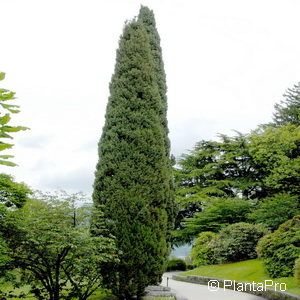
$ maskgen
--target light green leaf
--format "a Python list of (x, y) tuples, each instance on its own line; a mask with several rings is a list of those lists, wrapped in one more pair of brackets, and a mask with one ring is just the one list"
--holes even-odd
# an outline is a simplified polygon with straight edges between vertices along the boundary
[(11, 119), (11, 118), (9, 114), (6, 114), (2, 117), (0, 117), (0, 124), (3, 125), (7, 124)]
[(19, 105), (15, 105), (9, 104), (0, 103), (0, 104), (3, 108), (8, 110), (9, 112), (14, 113), (18, 113), (21, 111), (17, 109), (13, 109), (16, 108), (17, 108), (21, 107)]
[(13, 144), (9, 144), (0, 142), (0, 151), (14, 147), (13, 146)]
[(0, 155), (1, 160), (2, 159), (7, 159), (12, 158), (15, 156), (11, 155)]
[(26, 130), (30, 129), (28, 127), (18, 126), (14, 127), (10, 126), (3, 126), (2, 130), (5, 132), (16, 132)]
[(15, 99), (15, 93), (8, 90), (2, 89), (0, 89), (0, 100), (2, 101), (6, 101)]
[(11, 167), (16, 166), (18, 165), (14, 163), (9, 161), (1, 160), (0, 161), (0, 165), (13, 166)]
[(4, 132), (2, 128), (0, 128), (0, 138), (8, 138), (12, 139), (12, 137)]

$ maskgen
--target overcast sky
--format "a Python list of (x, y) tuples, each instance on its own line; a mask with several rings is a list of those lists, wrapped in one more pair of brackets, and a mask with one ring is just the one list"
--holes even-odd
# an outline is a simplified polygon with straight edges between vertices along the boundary
[(300, 44), (299, 39), (300, 17), (300, 0), (147, 0), (141, 1), (131, 0), (0, 0), (1, 22), (0, 71), (6, 72), (6, 79), (0, 83), (0, 87), (9, 89), (16, 92), (22, 112), (14, 117), (10, 124), (28, 126), (32, 130), (15, 134), (15, 147), (9, 153), (16, 155), (14, 160), (19, 166), (15, 168), (0, 166), (0, 171), (14, 175), (16, 180), (25, 182), (33, 188), (45, 190), (64, 189), (70, 192), (82, 191), (89, 194), (92, 189), (95, 166), (98, 159), (97, 144), (101, 134), (109, 91), (108, 87), (114, 68), (116, 50), (124, 22), (138, 14), (140, 3), (154, 10), (158, 30), (160, 34), (168, 86), (168, 115), (172, 152), (176, 157), (192, 148), (196, 142), (205, 139), (217, 139), (217, 133), (233, 134), (233, 129), (246, 133), (260, 124), (271, 120), (274, 104), (280, 101), (285, 90), (300, 81)]

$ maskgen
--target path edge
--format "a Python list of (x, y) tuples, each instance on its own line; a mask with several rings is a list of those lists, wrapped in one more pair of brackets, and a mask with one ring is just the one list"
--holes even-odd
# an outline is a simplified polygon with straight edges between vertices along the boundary
[[(253, 290), (249, 287), (249, 283), (243, 282), (235, 281), (235, 285), (243, 286), (242, 292), (248, 293), (251, 294), (262, 297), (266, 299), (273, 300), (296, 300), (300, 299), (300, 296), (292, 294), (287, 292), (279, 291), (275, 291), (274, 289), (266, 288), (262, 291)], [(182, 275), (173, 275), (172, 278), (174, 280), (181, 281), (198, 284), (204, 285), (208, 286), (208, 282), (212, 280), (214, 281), (218, 281), (219, 283), (219, 287), (222, 288), (224, 287), (224, 279), (194, 275), (180, 276)], [(235, 286), (231, 285), (232, 286), (226, 286), (226, 288), (233, 290), (235, 290)]]

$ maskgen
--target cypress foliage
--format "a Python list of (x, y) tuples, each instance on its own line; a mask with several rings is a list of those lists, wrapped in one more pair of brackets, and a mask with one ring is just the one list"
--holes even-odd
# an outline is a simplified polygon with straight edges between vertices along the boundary
[(93, 197), (95, 206), (101, 205), (109, 232), (115, 236), (117, 247), (120, 251), (120, 262), (107, 268), (107, 273), (103, 275), (107, 285), (121, 299), (129, 299), (142, 296), (146, 286), (160, 282), (169, 250), (167, 238), (169, 221), (167, 207), (171, 197), (169, 148), (166, 144), (167, 131), (162, 121), (162, 113), (165, 109), (165, 105), (162, 101), (158, 84), (155, 62), (151, 48), (149, 35), (143, 23), (139, 20), (133, 20), (125, 25), (119, 44), (116, 61), (115, 69), (110, 85), (110, 95), (106, 112), (106, 120), (98, 146), (99, 156), (99, 161), (96, 168)]
[(153, 11), (147, 7), (141, 6), (138, 17), (139, 21), (141, 21), (145, 27), (149, 38), (151, 50), (154, 62), (155, 74), (155, 79), (158, 87), (159, 93), (162, 103), (162, 108), (160, 112), (162, 124), (165, 131), (165, 139), (166, 153), (169, 157), (170, 151), (170, 143), (168, 137), (167, 114), (167, 100), (166, 91), (167, 93), (166, 76), (162, 56), (162, 52), (160, 44), (160, 38), (158, 32), (156, 28), (156, 24)]
[(169, 181), (168, 190), (166, 194), (168, 195), (165, 200), (167, 204), (168, 220), (169, 229), (173, 230), (175, 218), (177, 214), (177, 208), (175, 204), (174, 184), (172, 174), (172, 162), (170, 156), (170, 142), (168, 137), (169, 129), (168, 131), (167, 112), (167, 90), (166, 77), (162, 55), (162, 51), (160, 43), (160, 37), (156, 27), (156, 23), (153, 11), (145, 6), (141, 6), (138, 17), (138, 20), (142, 22), (147, 32), (149, 38), (151, 51), (154, 62), (155, 74), (155, 78), (158, 88), (160, 98), (162, 104), (161, 109), (159, 112), (162, 126), (164, 130), (164, 139), (166, 154), (169, 165)]

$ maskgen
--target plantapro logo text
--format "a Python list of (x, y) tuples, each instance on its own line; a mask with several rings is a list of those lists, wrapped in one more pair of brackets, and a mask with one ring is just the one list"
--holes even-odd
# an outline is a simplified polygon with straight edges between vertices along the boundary
[(266, 288), (271, 288), (275, 290), (276, 291), (286, 291), (287, 288), (286, 283), (279, 283), (275, 282), (272, 280), (266, 280), (263, 282), (259, 283), (252, 281), (254, 282), (245, 282), (247, 283), (238, 282), (234, 280), (223, 280), (222, 284), (217, 280), (213, 279), (215, 280), (210, 280), (208, 283), (208, 289), (211, 291), (216, 291), (220, 289), (220, 288), (227, 289), (225, 288), (230, 289), (236, 291), (244, 292), (261, 291), (265, 291), (268, 289)]

